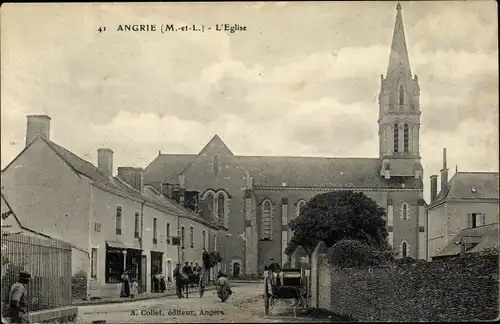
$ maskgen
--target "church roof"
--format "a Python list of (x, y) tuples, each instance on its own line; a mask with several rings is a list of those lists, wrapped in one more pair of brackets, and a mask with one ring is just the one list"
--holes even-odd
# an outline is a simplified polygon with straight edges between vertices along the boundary
[[(343, 188), (401, 188), (399, 181), (393, 179), (387, 180), (379, 175), (380, 171), (380, 160), (376, 158), (342, 158), (308, 157), (260, 156), (235, 156), (240, 166), (253, 177), (255, 186), (280, 187), (285, 183), (290, 187), (321, 187), (326, 188), (330, 187)], [(151, 183), (160, 182), (174, 184), (178, 184), (178, 176), (190, 162), (196, 158), (197, 154), (161, 154), (146, 167), (144, 178), (145, 183)], [(421, 179), (411, 179), (406, 182), (406, 188), (421, 188)]]
[(499, 199), (499, 172), (457, 172), (449, 181), (446, 189), (440, 191), (434, 203), (438, 202), (445, 199)]

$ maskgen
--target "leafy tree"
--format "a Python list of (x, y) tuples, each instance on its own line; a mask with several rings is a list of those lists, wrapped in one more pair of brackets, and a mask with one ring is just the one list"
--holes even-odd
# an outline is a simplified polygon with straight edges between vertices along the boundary
[(345, 238), (356, 240), (378, 249), (386, 249), (388, 232), (386, 228), (385, 211), (374, 201), (361, 192), (345, 191), (336, 191), (317, 195), (310, 200), (302, 210), (299, 217), (290, 222), (290, 228), (294, 231), (294, 235), (288, 244), (286, 254), (291, 255), (300, 244), (310, 255), (320, 241), (324, 241), (329, 248), (339, 241)]

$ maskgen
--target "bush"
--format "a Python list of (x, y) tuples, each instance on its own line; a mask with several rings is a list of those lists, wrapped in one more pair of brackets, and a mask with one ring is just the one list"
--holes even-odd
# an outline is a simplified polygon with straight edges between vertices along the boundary
[(350, 239), (343, 239), (334, 245), (330, 250), (329, 255), (334, 266), (346, 268), (347, 267), (374, 266), (382, 265), (392, 263), (395, 259), (392, 251), (383, 247), (379, 249), (376, 249), (366, 244), (356, 240)]
[(330, 250), (330, 257), (332, 262), (335, 266), (343, 268), (348, 267), (357, 267), (365, 265), (369, 265), (370, 261), (370, 256), (371, 252), (369, 246), (356, 240), (348, 239), (343, 239), (335, 244)]

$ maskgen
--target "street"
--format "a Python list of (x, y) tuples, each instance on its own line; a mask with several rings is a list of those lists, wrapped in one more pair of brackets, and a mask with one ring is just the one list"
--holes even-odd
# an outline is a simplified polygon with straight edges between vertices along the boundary
[(118, 304), (80, 306), (77, 323), (90, 323), (94, 321), (106, 321), (106, 323), (158, 323), (175, 322), (204, 323), (209, 322), (220, 323), (243, 322), (277, 322), (304, 321), (309, 319), (302, 317), (295, 319), (288, 303), (284, 301), (278, 303), (269, 316), (265, 316), (262, 284), (246, 284), (233, 287), (233, 294), (228, 301), (222, 303), (214, 290), (206, 291), (201, 299), (197, 293), (192, 295), (187, 299), (179, 299), (175, 296)]

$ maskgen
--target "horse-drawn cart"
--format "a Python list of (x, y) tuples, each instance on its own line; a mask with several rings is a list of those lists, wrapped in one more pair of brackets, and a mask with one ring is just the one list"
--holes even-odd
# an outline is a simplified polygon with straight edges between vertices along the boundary
[(308, 311), (309, 284), (309, 270), (297, 268), (298, 269), (281, 269), (279, 273), (269, 271), (265, 271), (265, 295), (264, 293), (265, 311), (268, 315), (275, 303), (276, 299), (295, 299), (295, 304), (293, 305), (294, 315), (296, 317), (296, 309), (300, 307), (303, 311)]
[(189, 298), (189, 287), (190, 285), (194, 285), (198, 287), (199, 289), (199, 296), (202, 298), (205, 290), (205, 282), (204, 277), (202, 273), (196, 273), (198, 274), (192, 273), (186, 274), (182, 273), (181, 276), (181, 283), (182, 291), (178, 291), (178, 296), (179, 298), (183, 297), (179, 293), (185, 292), (186, 296), (184, 297)]

